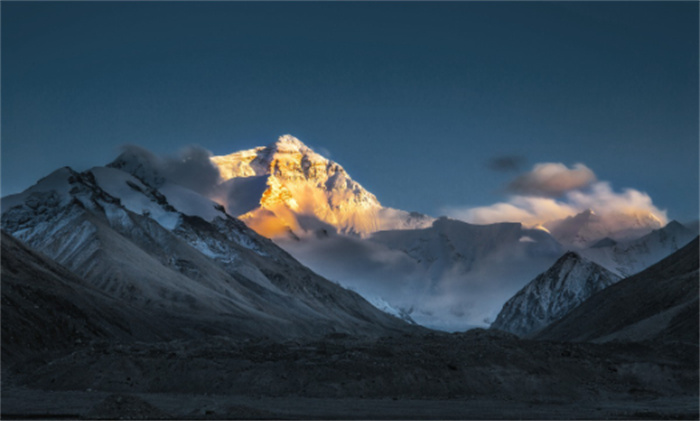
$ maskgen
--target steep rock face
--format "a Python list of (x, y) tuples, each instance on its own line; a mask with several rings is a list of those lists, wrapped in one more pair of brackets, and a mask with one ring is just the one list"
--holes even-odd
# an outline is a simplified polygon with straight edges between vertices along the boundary
[(699, 252), (699, 241), (697, 237), (681, 249), (656, 264), (597, 293), (563, 318), (547, 327), (535, 335), (535, 339), (563, 341), (589, 341), (596, 342), (619, 341), (642, 341), (647, 340), (667, 342), (683, 342), (696, 347), (698, 342)]
[(671, 221), (664, 227), (653, 231), (645, 236), (632, 240), (615, 242), (610, 239), (600, 241), (589, 248), (578, 251), (581, 255), (605, 267), (609, 270), (623, 277), (630, 276), (658, 262), (686, 245), (694, 236), (693, 232), (676, 221)]
[(549, 269), (537, 277), (506, 302), (491, 328), (507, 331), (523, 336), (536, 332), (555, 321), (562, 318), (592, 295), (618, 281), (620, 277), (572, 252), (567, 252)]
[[(376, 197), (351, 178), (340, 165), (320, 155), (292, 136), (286, 135), (271, 145), (238, 152), (229, 155), (212, 157), (211, 161), (217, 166), (225, 183), (218, 200), (227, 204), (227, 209), (234, 212), (246, 212), (239, 215), (248, 225), (266, 237), (273, 237), (284, 235), (290, 231), (299, 234), (308, 231), (314, 231), (324, 224), (330, 225), (342, 233), (358, 234), (364, 236), (379, 230), (430, 225), (432, 219), (426, 216), (383, 207)], [(257, 194), (250, 194), (251, 189)]]
[(22, 193), (4, 198), (3, 203), (2, 226), (4, 230), (63, 265), (109, 296), (140, 308), (166, 315), (177, 324), (194, 322), (204, 332), (278, 337), (339, 331), (371, 334), (407, 328), (404, 323), (377, 310), (359, 296), (316, 275), (267, 239), (256, 234), (239, 221), (224, 213), (219, 205), (187, 189), (165, 183), (157, 189), (118, 169), (97, 167), (82, 173), (66, 168), (57, 171)]

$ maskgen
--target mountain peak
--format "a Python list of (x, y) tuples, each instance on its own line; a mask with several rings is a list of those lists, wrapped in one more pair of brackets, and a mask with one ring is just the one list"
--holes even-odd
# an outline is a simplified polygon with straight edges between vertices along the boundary
[(598, 266), (597, 264), (583, 257), (579, 254), (572, 251), (568, 251), (558, 259), (552, 266), (549, 271), (553, 273), (565, 273), (569, 272), (572, 268), (580, 266), (585, 266), (589, 265)]
[(570, 261), (568, 260), (577, 261), (582, 260), (581, 256), (575, 252), (571, 251), (567, 251), (565, 254), (558, 259), (557, 263), (561, 262)]
[(78, 175), (76, 171), (66, 165), (54, 171), (42, 178), (35, 184), (24, 191), (19, 193), (3, 197), (1, 203), (1, 207), (3, 214), (7, 210), (23, 204), (28, 200), (32, 209), (39, 207), (44, 202), (56, 204), (61, 203), (66, 203), (72, 199), (70, 193), (72, 185)]
[[(317, 153), (294, 136), (285, 134), (271, 144), (222, 156), (213, 156), (209, 159), (218, 169), (225, 184), (233, 189), (244, 184), (247, 178), (261, 186), (258, 196), (250, 198), (249, 202), (257, 202), (244, 214), (236, 215), (259, 233), (268, 237), (287, 235), (289, 231), (299, 234), (306, 232), (308, 227), (317, 225), (309, 222), (314, 218), (322, 223), (335, 227), (339, 232), (366, 235), (376, 231), (404, 227), (423, 227), (433, 222), (431, 218), (414, 218), (407, 212), (382, 207), (374, 195), (353, 180), (341, 165)], [(227, 193), (223, 201), (229, 201), (227, 209), (237, 209), (240, 195)]]
[(561, 244), (579, 249), (585, 249), (608, 236), (615, 241), (628, 240), (641, 237), (663, 226), (663, 222), (660, 218), (649, 211), (639, 211), (629, 212), (625, 210), (614, 211), (606, 215), (598, 215), (589, 208), (577, 214), (560, 219), (547, 222), (544, 225)]
[(279, 137), (277, 141), (267, 147), (278, 150), (283, 151), (292, 151), (305, 152), (312, 150), (297, 138), (291, 135), (286, 134)]
[(541, 329), (564, 316), (569, 312), (595, 293), (618, 281), (620, 277), (574, 252), (569, 251), (561, 257), (545, 272), (539, 275), (524, 287), (509, 300), (505, 304), (491, 327), (520, 335), (528, 335)]
[(231, 180), (254, 176), (263, 179), (266, 186), (259, 199), (257, 207), (240, 217), (254, 229), (266, 236), (276, 236), (279, 229), (269, 230), (268, 226), (285, 226), (296, 232), (304, 231), (303, 224), (295, 215), (312, 216), (325, 223), (332, 225), (340, 231), (364, 234), (378, 230), (381, 226), (378, 214), (382, 208), (376, 197), (367, 191), (358, 183), (354, 181), (340, 165), (318, 154), (294, 136), (284, 134), (275, 142), (267, 146), (239, 152), (224, 156), (215, 156), (210, 159), (219, 169), (222, 178), (232, 185), (238, 181)]
[(676, 220), (672, 220), (664, 227), (663, 228), (664, 231), (671, 231), (675, 232), (682, 231), (680, 232), (688, 231), (688, 228), (687, 228)]

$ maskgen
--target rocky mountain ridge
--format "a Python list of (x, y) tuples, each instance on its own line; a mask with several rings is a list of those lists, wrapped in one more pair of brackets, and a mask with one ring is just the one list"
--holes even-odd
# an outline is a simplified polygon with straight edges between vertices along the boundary
[[(258, 336), (316, 335), (335, 331), (368, 334), (405, 329), (407, 325), (373, 307), (358, 295), (320, 277), (299, 263), (269, 240), (260, 236), (236, 219), (226, 214), (218, 204), (180, 186), (163, 185), (158, 190), (129, 174), (114, 168), (98, 167), (81, 173), (65, 168), (56, 171), (22, 193), (3, 199), (2, 227), (4, 231), (67, 268), (95, 288), (114, 298), (149, 312), (170, 316), (176, 321), (186, 319), (205, 331)], [(174, 332), (181, 330), (176, 323), (170, 330)]]
[(699, 241), (697, 237), (682, 248), (654, 265), (595, 294), (567, 315), (534, 335), (536, 339), (560, 341), (593, 342), (638, 342), (642, 341), (684, 343), (697, 348), (698, 341), (699, 263)]
[(586, 300), (595, 293), (608, 287), (622, 278), (573, 252), (567, 252), (549, 269), (535, 278), (504, 304), (503, 308), (490, 328), (507, 331), (522, 336), (533, 334), (557, 320), (563, 317)]

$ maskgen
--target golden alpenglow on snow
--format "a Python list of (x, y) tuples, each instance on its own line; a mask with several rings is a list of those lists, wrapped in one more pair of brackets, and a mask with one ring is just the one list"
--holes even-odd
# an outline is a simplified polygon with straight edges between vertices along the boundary
[(257, 232), (269, 238), (292, 234), (303, 235), (307, 232), (331, 228), (345, 234), (357, 234), (363, 237), (380, 230), (428, 227), (434, 219), (423, 215), (383, 207), (374, 195), (366, 190), (358, 183), (338, 164), (320, 155), (291, 135), (284, 135), (271, 145), (233, 153), (229, 155), (212, 157), (211, 161), (219, 168), (225, 187), (221, 196), (216, 198), (232, 214), (236, 215)]

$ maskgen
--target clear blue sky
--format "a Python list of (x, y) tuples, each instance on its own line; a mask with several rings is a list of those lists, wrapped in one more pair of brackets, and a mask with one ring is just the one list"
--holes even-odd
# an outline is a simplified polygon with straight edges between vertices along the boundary
[(658, 207), (669, 209), (669, 217), (683, 220), (698, 219), (698, 2), (369, 3), (109, 2), (2, 2), (2, 195), (18, 192), (56, 168), (68, 165), (80, 170), (112, 161), (124, 143), (135, 143), (158, 153), (172, 154), (186, 145), (198, 144), (218, 155), (272, 142), (281, 134), (291, 133), (313, 147), (324, 148), (385, 205), (436, 215), (441, 206), (486, 205), (503, 199), (503, 187), (515, 174), (489, 170), (488, 162), (497, 156), (521, 156), (525, 170), (538, 162), (584, 163), (617, 189), (632, 187), (649, 193)]

